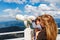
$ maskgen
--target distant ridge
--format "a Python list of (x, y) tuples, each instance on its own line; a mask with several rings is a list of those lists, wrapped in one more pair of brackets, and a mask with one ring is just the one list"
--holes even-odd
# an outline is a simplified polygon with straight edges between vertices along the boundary
[(24, 27), (25, 26), (23, 21), (19, 21), (15, 20), (14, 21), (10, 21), (0, 22), (0, 28), (4, 28), (13, 26)]
[(21, 31), (22, 31), (26, 28), (25, 27), (21, 27), (15, 26), (10, 26), (12, 27), (0, 28), (0, 33), (9, 32)]

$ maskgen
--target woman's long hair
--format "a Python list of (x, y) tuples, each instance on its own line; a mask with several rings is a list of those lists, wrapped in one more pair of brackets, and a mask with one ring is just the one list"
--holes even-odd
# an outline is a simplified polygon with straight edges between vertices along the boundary
[(41, 16), (45, 27), (43, 27), (47, 30), (46, 31), (47, 40), (56, 40), (57, 35), (58, 31), (57, 30), (57, 26), (52, 16), (47, 14)]

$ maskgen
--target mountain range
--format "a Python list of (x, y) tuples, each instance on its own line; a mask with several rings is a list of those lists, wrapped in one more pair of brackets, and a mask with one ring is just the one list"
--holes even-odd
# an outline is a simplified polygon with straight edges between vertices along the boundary
[[(24, 22), (23, 21), (13, 20), (15, 21), (10, 21), (0, 22), (0, 33), (3, 32), (8, 32), (19, 31), (23, 31), (25, 28)], [(56, 22), (58, 26), (59, 29), (60, 27), (60, 19), (55, 19)]]

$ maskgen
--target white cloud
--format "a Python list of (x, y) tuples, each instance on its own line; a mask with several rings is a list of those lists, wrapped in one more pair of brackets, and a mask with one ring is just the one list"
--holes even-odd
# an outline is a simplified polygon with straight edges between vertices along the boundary
[(30, 1), (32, 4), (37, 3), (38, 3), (42, 0), (30, 0)]
[(60, 0), (44, 0), (51, 3), (56, 3), (60, 2)]
[(26, 5), (25, 7), (25, 11), (28, 13), (34, 11), (36, 11), (37, 7), (29, 5)]
[(12, 20), (16, 20), (15, 17), (16, 15), (22, 13), (22, 12), (18, 7), (15, 9), (7, 9), (3, 10), (3, 13), (5, 14), (1, 15), (0, 14), (0, 18), (1, 20), (0, 21), (4, 21)]
[(16, 14), (23, 13), (21, 12), (23, 11), (19, 10), (18, 6), (16, 9), (6, 9), (2, 11), (12, 17), (15, 17)]
[(39, 7), (41, 10), (51, 11), (55, 10), (54, 11), (60, 10), (53, 4), (49, 4), (49, 5), (44, 4), (40, 4)]
[(48, 5), (44, 4), (41, 4), (37, 7), (30, 5), (26, 5), (25, 8), (25, 12), (29, 13), (30, 14), (31, 13), (36, 16), (38, 16), (44, 14), (49, 14), (53, 16), (60, 14), (59, 10), (60, 11), (59, 9), (55, 7), (56, 6), (52, 4)]
[(11, 16), (7, 15), (1, 15), (0, 18), (9, 18)]
[(60, 3), (60, 0), (31, 0), (29, 1), (33, 4), (42, 2), (45, 3), (43, 2), (51, 3), (55, 5), (58, 3)]
[(4, 9), (3, 12), (5, 14), (1, 15), (0, 16), (0, 21), (5, 21), (16, 20), (15, 17), (16, 15), (22, 13), (22, 12), (18, 7), (15, 9)]
[(4, 21), (15, 20), (14, 18), (9, 15), (0, 15), (0, 21)]
[[(45, 1), (53, 4), (57, 6), (56, 7), (59, 7), (60, 5), (60, 0), (43, 0)], [(57, 4), (58, 4), (59, 5), (57, 5)]]
[(26, 0), (2, 0), (5, 2), (9, 3), (13, 3), (22, 4), (26, 2)]
[(40, 4), (39, 7), (41, 10), (50, 10), (53, 9), (45, 4)]
[[(51, 5), (51, 3), (55, 5), (58, 4), (60, 4), (60, 0), (30, 0), (30, 3), (33, 4), (42, 2), (43, 3), (50, 3)], [(56, 5), (56, 7), (57, 7), (57, 6)]]

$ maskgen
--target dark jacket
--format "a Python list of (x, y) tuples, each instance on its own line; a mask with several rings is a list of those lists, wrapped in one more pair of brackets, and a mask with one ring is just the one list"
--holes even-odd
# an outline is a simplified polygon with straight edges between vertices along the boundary
[(37, 39), (38, 40), (47, 40), (46, 33), (45, 29), (44, 29), (38, 34)]

